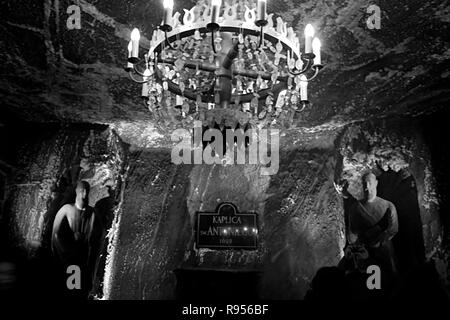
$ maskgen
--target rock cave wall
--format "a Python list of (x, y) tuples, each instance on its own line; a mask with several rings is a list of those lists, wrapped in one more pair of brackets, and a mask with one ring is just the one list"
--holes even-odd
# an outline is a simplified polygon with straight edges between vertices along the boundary
[[(170, 164), (170, 152), (153, 149), (135, 152), (131, 158), (124, 198), (121, 221), (116, 233), (115, 264), (109, 266), (110, 278), (106, 298), (147, 299), (174, 298), (176, 279), (173, 269), (182, 268), (245, 270), (258, 270), (262, 273), (258, 286), (258, 296), (262, 298), (285, 299), (302, 298), (308, 289), (311, 280), (320, 267), (339, 263), (346, 237), (343, 206), (333, 187), (333, 182), (345, 178), (351, 183), (349, 189), (357, 198), (361, 197), (360, 175), (370, 169), (378, 174), (398, 173), (399, 181), (407, 181), (410, 188), (417, 193), (416, 199), (406, 199), (417, 203), (416, 217), (402, 218), (401, 228), (405, 228), (405, 221), (415, 221), (414, 236), (423, 247), (424, 259), (433, 261), (444, 283), (448, 283), (448, 262), (442, 217), (442, 204), (435, 178), (431, 155), (426, 141), (424, 120), (389, 119), (352, 124), (337, 132), (328, 143), (300, 142), (281, 149), (279, 172), (273, 176), (259, 176), (258, 166), (176, 165)], [(195, 211), (211, 211), (222, 201), (232, 201), (242, 211), (258, 211), (260, 227), (259, 247), (257, 251), (235, 251), (195, 250), (193, 243), (193, 219)], [(394, 199), (396, 206), (402, 207), (399, 199)], [(379, 195), (390, 198), (389, 191)]]
[[(91, 184), (90, 205), (98, 208), (105, 226), (111, 223), (117, 190), (120, 190), (125, 153), (119, 138), (105, 126), (77, 125), (58, 126), (47, 125), (22, 124), (22, 126), (12, 126), (4, 129), (1, 158), (9, 167), (6, 186), (6, 196), (2, 218), (2, 227), (7, 231), (5, 243), (9, 246), (2, 249), (7, 257), (17, 263), (17, 268), (25, 273), (31, 284), (48, 275), (42, 271), (51, 269), (51, 252), (50, 243), (52, 226), (55, 215), (62, 205), (73, 202), (75, 197), (74, 188), (79, 178), (87, 181)], [(20, 130), (23, 125), (29, 127), (25, 134)], [(102, 271), (99, 270), (99, 277), (103, 278)], [(102, 239), (106, 239), (106, 231)], [(99, 287), (102, 281), (98, 280)]]
[[(379, 196), (392, 202), (396, 206), (399, 219), (399, 233), (394, 239), (394, 245), (399, 241), (413, 243), (416, 259), (406, 260), (409, 265), (418, 263), (417, 259), (432, 261), (445, 284), (449, 286), (448, 243), (448, 222), (446, 209), (448, 205), (445, 195), (446, 190), (439, 187), (443, 184), (438, 179), (442, 174), (443, 161), (449, 149), (448, 144), (444, 142), (438, 129), (433, 132), (428, 128), (439, 126), (439, 117), (445, 116), (440, 114), (423, 118), (409, 119), (401, 119), (395, 118), (365, 122), (348, 126), (340, 135), (337, 141), (337, 148), (340, 158), (339, 165), (336, 169), (336, 180), (345, 179), (349, 182), (349, 191), (357, 198), (362, 198), (361, 175), (368, 171), (374, 172), (379, 179), (378, 190)], [(436, 152), (441, 153), (445, 156), (435, 160)], [(440, 145), (439, 150), (432, 150), (436, 143)], [(413, 194), (417, 194), (415, 200)]]
[[(304, 297), (312, 279), (319, 268), (338, 264), (346, 238), (343, 204), (333, 188), (333, 182), (344, 178), (350, 182), (349, 191), (360, 198), (360, 175), (367, 170), (373, 170), (379, 175), (385, 173), (398, 174), (401, 181), (407, 180), (416, 191), (419, 222), (423, 240), (425, 258), (434, 262), (444, 282), (448, 285), (448, 220), (445, 215), (447, 203), (440, 173), (446, 158), (436, 159), (428, 141), (441, 132), (431, 132), (424, 119), (411, 121), (390, 119), (352, 124), (324, 139), (320, 132), (311, 140), (296, 140), (280, 149), (280, 169), (274, 176), (261, 176), (257, 165), (172, 165), (170, 149), (138, 148), (123, 144), (114, 131), (103, 126), (69, 126), (35, 131), (37, 135), (13, 139), (14, 150), (6, 148), (9, 155), (2, 154), (2, 171), (6, 177), (3, 221), (7, 223), (10, 237), (8, 241), (31, 259), (48, 248), (51, 223), (58, 209), (73, 196), (73, 186), (78, 179), (85, 179), (92, 184), (90, 204), (107, 212), (106, 219), (113, 226), (105, 237), (104, 250), (96, 288), (98, 296), (107, 299), (169, 299), (175, 297), (177, 282), (174, 269), (216, 269), (242, 271), (257, 270), (261, 275), (257, 290), (261, 299), (292, 299)], [(194, 249), (193, 226), (195, 211), (211, 211), (222, 201), (234, 202), (240, 211), (253, 211), (258, 213), (260, 229), (258, 251)]]
[[(313, 149), (296, 147), (283, 150), (280, 156), (280, 171), (274, 176), (260, 176), (258, 165), (175, 165), (170, 162), (170, 151), (147, 149), (131, 152), (120, 215), (113, 237), (114, 241), (110, 251), (110, 262), (107, 267), (105, 282), (105, 299), (174, 299), (177, 281), (174, 270), (179, 268), (210, 270), (259, 271), (261, 276), (257, 291), (260, 298), (287, 299), (303, 297), (316, 271), (319, 267), (338, 264), (344, 241), (343, 215), (340, 201), (333, 189), (334, 165), (334, 145), (330, 144), (323, 148)], [(196, 211), (213, 211), (219, 202), (229, 201), (235, 204), (240, 212), (249, 211), (257, 212), (259, 224), (259, 245), (257, 251), (194, 249), (194, 219)]]
[(74, 186), (79, 179), (88, 181), (91, 186), (90, 205), (95, 206), (101, 199), (108, 198), (120, 183), (121, 164), (124, 156), (119, 146), (118, 138), (109, 129), (84, 129), (64, 128), (56, 130), (35, 144), (26, 143), (18, 148), (20, 159), (8, 184), (8, 197), (6, 205), (8, 212), (17, 214), (10, 216), (10, 225), (15, 227), (12, 231), (14, 238), (13, 242), (30, 253), (42, 246), (51, 226), (48, 222), (53, 220), (58, 209), (65, 203), (74, 200)]

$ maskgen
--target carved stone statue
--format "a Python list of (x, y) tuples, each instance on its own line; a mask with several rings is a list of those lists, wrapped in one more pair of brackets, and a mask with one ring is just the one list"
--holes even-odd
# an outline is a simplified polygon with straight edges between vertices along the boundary
[(98, 252), (94, 251), (95, 245), (94, 226), (95, 216), (93, 208), (88, 205), (90, 185), (85, 181), (80, 181), (76, 187), (76, 198), (74, 204), (65, 204), (58, 212), (53, 223), (52, 236), (52, 251), (56, 258), (63, 268), (67, 268), (70, 265), (77, 265), (81, 269), (83, 292), (87, 292), (90, 288), (92, 281), (92, 270), (94, 270)]
[(362, 178), (364, 196), (362, 200), (358, 200), (349, 193), (348, 189), (348, 181), (341, 185), (335, 185), (336, 189), (344, 198), (344, 205), (347, 234), (347, 243), (351, 245), (354, 244), (362, 244), (368, 252), (370, 259), (378, 264), (384, 273), (391, 279), (396, 273), (396, 259), (391, 239), (395, 236), (398, 231), (398, 219), (396, 209), (394, 204), (377, 196), (377, 177), (372, 173), (366, 173)]

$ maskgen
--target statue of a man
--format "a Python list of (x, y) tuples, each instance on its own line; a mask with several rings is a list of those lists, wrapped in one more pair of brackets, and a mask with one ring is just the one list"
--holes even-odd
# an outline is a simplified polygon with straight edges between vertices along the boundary
[(93, 236), (95, 215), (93, 208), (88, 205), (90, 186), (86, 181), (79, 181), (76, 187), (76, 196), (75, 203), (64, 205), (58, 212), (53, 223), (52, 236), (52, 250), (59, 263), (65, 268), (70, 265), (76, 265), (80, 267), (83, 281), (82, 280), (83, 291), (90, 289), (92, 273), (96, 259), (96, 252), (92, 251), (94, 238)]
[(344, 206), (345, 208), (348, 243), (358, 243), (364, 245), (372, 259), (379, 263), (381, 268), (389, 275), (396, 275), (396, 270), (395, 255), (391, 240), (395, 236), (398, 231), (398, 219), (396, 209), (394, 204), (377, 196), (377, 186), (378, 182), (376, 176), (370, 172), (362, 176), (362, 181), (364, 196), (362, 200), (357, 200), (347, 191), (348, 183), (346, 183), (342, 186), (336, 186), (337, 191), (344, 197)]

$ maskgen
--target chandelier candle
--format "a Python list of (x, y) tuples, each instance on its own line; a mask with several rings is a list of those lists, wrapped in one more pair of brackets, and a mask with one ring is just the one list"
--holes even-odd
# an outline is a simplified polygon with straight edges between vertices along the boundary
[(138, 55), (139, 57), (139, 47), (140, 33), (138, 29), (136, 28), (134, 28), (131, 34), (131, 38), (132, 46), (131, 56), (128, 60), (132, 63), (134, 64), (138, 62), (139, 60)]
[(321, 42), (316, 36), (312, 42), (312, 44), (313, 52), (315, 56), (314, 61), (314, 65), (320, 65), (321, 63)]
[(266, 20), (266, 0), (258, 0), (257, 9), (257, 21), (261, 21), (261, 22)]
[(151, 75), (151, 73), (150, 69), (147, 68), (144, 72), (143, 81), (145, 81), (142, 86), (142, 92), (141, 96), (145, 99), (147, 99), (149, 95), (149, 83), (148, 81)]
[(167, 27), (171, 27), (172, 25), (173, 8), (174, 4), (173, 0), (164, 0), (163, 4), (164, 10), (164, 15), (163, 26)]
[(221, 0), (212, 0), (211, 18), (211, 24), (217, 24), (218, 22), (219, 15), (222, 2)]
[(306, 76), (305, 75), (301, 75), (300, 78), (300, 91), (301, 101), (308, 101), (307, 91), (308, 81)]
[(312, 43), (315, 31), (312, 25), (311, 24), (307, 24), (304, 31), (305, 37), (305, 53), (307, 54), (312, 53)]
[(132, 54), (132, 41), (130, 41), (128, 45), (128, 59), (127, 66), (126, 70), (130, 71), (133, 70), (133, 64), (128, 60), (131, 58)]

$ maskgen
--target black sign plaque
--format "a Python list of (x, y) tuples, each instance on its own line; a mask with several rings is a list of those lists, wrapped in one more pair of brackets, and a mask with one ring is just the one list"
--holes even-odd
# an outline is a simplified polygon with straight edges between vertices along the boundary
[(235, 205), (227, 202), (218, 205), (215, 212), (197, 212), (196, 239), (196, 248), (224, 249), (240, 249), (257, 250), (258, 231), (257, 213), (239, 213)]

